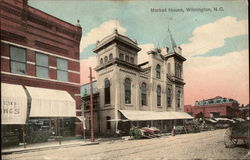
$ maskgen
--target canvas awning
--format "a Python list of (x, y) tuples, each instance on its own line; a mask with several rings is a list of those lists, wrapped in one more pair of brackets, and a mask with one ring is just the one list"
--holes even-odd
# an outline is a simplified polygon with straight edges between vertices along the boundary
[(68, 92), (59, 90), (40, 88), (34, 87), (30, 87), (26, 86), (27, 89), (31, 97), (31, 106), (30, 117), (76, 117), (76, 106), (75, 101)]
[(193, 117), (188, 114), (189, 113), (183, 112), (178, 112), (166, 111), (162, 112), (150, 111), (145, 111), (127, 110), (119, 110), (128, 120), (135, 121), (139, 121), (156, 120), (167, 120), (184, 119), (193, 119)]
[(27, 115), (27, 96), (24, 89), (21, 85), (17, 85), (4, 83), (1, 83), (1, 124), (25, 124)]

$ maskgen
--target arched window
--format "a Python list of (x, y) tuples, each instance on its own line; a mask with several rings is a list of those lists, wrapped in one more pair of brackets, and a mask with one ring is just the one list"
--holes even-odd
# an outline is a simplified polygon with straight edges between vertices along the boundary
[(127, 55), (126, 54), (125, 59), (128, 63), (129, 61), (129, 56)]
[(177, 108), (180, 108), (181, 106), (181, 92), (182, 91), (178, 90), (177, 95)]
[(109, 116), (107, 116), (106, 119), (106, 124), (107, 130), (110, 130), (111, 128), (111, 122), (110, 121), (111, 117)]
[(146, 89), (146, 83), (142, 83), (141, 88), (141, 104), (143, 105), (147, 105), (147, 101), (146, 96), (147, 98)]
[(124, 85), (125, 89), (125, 104), (131, 104), (131, 81), (128, 77), (127, 79), (126, 77)]
[(113, 58), (113, 56), (111, 52), (109, 55), (109, 60), (112, 60)]
[(130, 59), (131, 64), (132, 63), (134, 63), (134, 58), (132, 56)]
[(157, 64), (156, 69), (156, 78), (160, 79), (161, 68), (159, 64)]
[(103, 58), (100, 59), (100, 64), (103, 64)]
[(171, 95), (172, 97), (171, 89), (169, 88), (167, 88), (167, 107), (171, 107)]
[(124, 60), (124, 54), (120, 53), (119, 55), (119, 59), (122, 60)]
[(110, 81), (107, 79), (106, 78), (104, 82), (105, 84), (105, 104), (110, 104)]
[(167, 66), (168, 74), (171, 74), (171, 66), (169, 62)]
[(104, 62), (107, 62), (108, 61), (108, 57), (106, 55), (104, 58)]
[(157, 86), (157, 106), (161, 106), (161, 87), (159, 86)]

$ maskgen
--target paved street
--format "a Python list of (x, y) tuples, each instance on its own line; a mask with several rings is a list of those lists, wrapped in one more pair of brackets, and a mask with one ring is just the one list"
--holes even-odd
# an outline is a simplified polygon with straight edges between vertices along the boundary
[(20, 160), (54, 160), (58, 159), (63, 160), (78, 160), (82, 159), (86, 160), (97, 159), (113, 160), (118, 159), (123, 160), (134, 159), (138, 160), (157, 159), (163, 160), (164, 159), (239, 159), (243, 157), (248, 151), (248, 149), (240, 147), (230, 148), (225, 148), (223, 142), (223, 137), (225, 130), (217, 130), (213, 131), (209, 131), (198, 133), (179, 135), (173, 137), (169, 136), (153, 139), (131, 140), (130, 141), (120, 140), (108, 142), (103, 142), (98, 145), (82, 146), (78, 146), (67, 148), (63, 148), (41, 151), (32, 152), (24, 153), (19, 153), (8, 155), (3, 155), (1, 159), (9, 160), (7, 159)]

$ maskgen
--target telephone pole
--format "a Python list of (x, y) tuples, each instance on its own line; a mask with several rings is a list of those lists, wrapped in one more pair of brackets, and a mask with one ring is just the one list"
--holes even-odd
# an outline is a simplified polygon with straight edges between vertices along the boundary
[(91, 142), (94, 142), (94, 125), (93, 110), (93, 90), (92, 86), (93, 88), (92, 83), (92, 78), (95, 78), (93, 77), (92, 76), (92, 69), (93, 68), (89, 67), (90, 74), (89, 79), (90, 77), (90, 112), (91, 116), (90, 114), (91, 123), (90, 127), (91, 131)]

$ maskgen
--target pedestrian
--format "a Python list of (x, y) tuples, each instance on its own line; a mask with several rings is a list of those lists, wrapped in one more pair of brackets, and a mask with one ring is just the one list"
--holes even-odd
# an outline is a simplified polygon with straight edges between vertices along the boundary
[(175, 136), (175, 131), (176, 129), (174, 124), (172, 131), (172, 136)]

